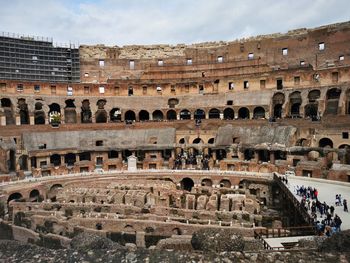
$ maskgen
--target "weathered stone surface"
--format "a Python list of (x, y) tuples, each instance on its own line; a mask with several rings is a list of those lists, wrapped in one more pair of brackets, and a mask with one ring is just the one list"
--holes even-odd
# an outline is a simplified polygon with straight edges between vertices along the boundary
[(236, 234), (234, 231), (226, 229), (205, 229), (194, 232), (191, 242), (194, 249), (204, 251), (218, 252), (223, 251), (243, 251), (244, 247), (244, 241), (242, 236)]
[(342, 231), (337, 233), (326, 239), (320, 244), (319, 249), (320, 251), (325, 252), (337, 251), (342, 252), (350, 252), (350, 230), (345, 230), (347, 231)]
[(114, 242), (107, 238), (104, 238), (100, 236), (89, 233), (82, 233), (77, 235), (77, 236), (73, 238), (70, 244), (72, 249), (118, 249), (123, 247), (119, 245), (120, 244)]

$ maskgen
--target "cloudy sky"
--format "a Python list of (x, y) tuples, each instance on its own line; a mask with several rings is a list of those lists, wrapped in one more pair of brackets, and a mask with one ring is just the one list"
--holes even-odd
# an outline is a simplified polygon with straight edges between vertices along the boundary
[(350, 7), (349, 0), (189, 0), (0, 0), (0, 31), (39, 36), (52, 37), (54, 42), (84, 44), (128, 45), (133, 44), (171, 44), (184, 43), (188, 44), (209, 41), (229, 41), (243, 37), (280, 32), (286, 32), (291, 29), (306, 27), (316, 27), (322, 25), (350, 20)]

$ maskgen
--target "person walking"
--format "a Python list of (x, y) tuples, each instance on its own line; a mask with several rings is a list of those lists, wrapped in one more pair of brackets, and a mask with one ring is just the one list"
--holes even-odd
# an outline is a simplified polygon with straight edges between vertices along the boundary
[(347, 200), (345, 198), (343, 201), (344, 212), (348, 212)]

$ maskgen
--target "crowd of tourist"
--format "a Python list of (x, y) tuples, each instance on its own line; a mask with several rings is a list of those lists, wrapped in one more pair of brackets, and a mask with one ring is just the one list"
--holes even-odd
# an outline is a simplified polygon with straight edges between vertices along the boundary
[(335, 213), (335, 206), (343, 206), (344, 211), (348, 213), (347, 200), (342, 198), (341, 194), (337, 194), (335, 200), (334, 206), (325, 202), (321, 202), (318, 197), (319, 193), (317, 189), (313, 187), (297, 186), (296, 185), (295, 190), (296, 194), (301, 197), (300, 206), (307, 210), (311, 215), (313, 219), (319, 235), (324, 235), (329, 236), (341, 230), (341, 226), (342, 222), (341, 218)]

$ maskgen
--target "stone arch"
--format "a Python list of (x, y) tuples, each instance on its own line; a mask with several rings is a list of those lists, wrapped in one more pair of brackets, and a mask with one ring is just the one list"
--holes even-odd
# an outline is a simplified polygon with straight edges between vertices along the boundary
[(5, 117), (6, 119), (6, 125), (14, 125), (15, 123), (14, 113), (12, 103), (10, 99), (6, 98), (2, 98), (1, 101), (1, 107), (3, 108)]
[(40, 201), (40, 194), (39, 190), (35, 189), (34, 189), (30, 192), (29, 197), (29, 198), (31, 202), (35, 201), (36, 202)]
[(327, 138), (323, 138), (319, 140), (319, 147), (325, 148), (323, 147), (333, 148), (333, 141), (331, 139)]
[(54, 165), (56, 167), (60, 166), (61, 164), (61, 156), (58, 154), (54, 154), (50, 156), (50, 163)]
[(194, 113), (194, 119), (205, 119), (205, 111), (201, 109), (196, 109)]
[(195, 138), (192, 143), (195, 144), (199, 144), (203, 143), (203, 140), (202, 139), (198, 137), (199, 138)]
[(177, 115), (175, 110), (170, 110), (168, 111), (167, 112), (167, 120), (175, 120), (177, 119)]
[(76, 107), (74, 101), (74, 99), (69, 99), (65, 101), (66, 105), (66, 106), (64, 110), (65, 123), (77, 123), (77, 118)]
[(17, 192), (10, 194), (7, 200), (7, 204), (8, 203), (11, 201), (15, 200), (19, 201), (19, 200), (23, 199), (23, 197), (21, 193)]
[(224, 115), (224, 119), (229, 120), (233, 120), (235, 116), (234, 115), (234, 110), (231, 108), (225, 108), (223, 113)]
[(307, 139), (305, 138), (299, 138), (296, 142), (296, 146), (308, 146), (307, 143)]
[(231, 188), (231, 184), (230, 180), (226, 179), (222, 179), (219, 184), (221, 188), (222, 187), (227, 188)]
[(182, 235), (182, 232), (180, 228), (175, 228), (173, 229), (172, 230), (172, 234), (175, 235)]
[(265, 110), (264, 108), (259, 106), (259, 107), (254, 108), (253, 114), (253, 118), (256, 119), (266, 118), (265, 117)]
[(341, 145), (337, 148), (344, 151), (344, 152), (340, 154), (339, 152), (338, 157), (338, 158), (340, 161), (344, 161), (341, 163), (348, 164), (349, 166), (350, 162), (350, 145), (348, 144), (343, 144)]
[(61, 109), (60, 105), (56, 103), (53, 103), (49, 105), (49, 113), (48, 111), (49, 121), (51, 123), (61, 123)]
[(117, 122), (121, 121), (121, 110), (118, 108), (112, 108), (112, 110), (110, 112), (110, 121), (113, 122)]
[(247, 149), (245, 149), (244, 152), (244, 159), (249, 161), (250, 160), (254, 158), (254, 150), (249, 148)]
[(37, 102), (35, 103), (34, 114), (34, 124), (37, 125), (41, 125), (45, 124), (45, 113), (43, 109), (43, 104), (41, 102)]
[(219, 160), (224, 160), (222, 159), (226, 158), (227, 154), (226, 150), (222, 149), (217, 149), (216, 152), (216, 159)]
[(346, 92), (346, 106), (345, 113), (349, 115), (350, 113), (350, 90), (349, 88)]
[(47, 193), (47, 198), (49, 198), (52, 202), (56, 201), (56, 196), (58, 192), (62, 189), (63, 189), (63, 188), (62, 184), (55, 184), (53, 185), (52, 185)]
[(134, 111), (130, 110), (129, 110), (125, 112), (124, 119), (127, 121), (134, 121), (136, 120), (136, 116)]
[(301, 92), (297, 91), (296, 91), (292, 93), (291, 93), (289, 97), (290, 111), (290, 116), (293, 117), (300, 117), (300, 107), (302, 103)]
[(208, 139), (208, 144), (214, 144), (215, 140), (215, 138), (212, 138)]
[(155, 110), (152, 114), (153, 120), (163, 120), (164, 118), (163, 112), (159, 110)]
[(249, 119), (249, 113), (250, 115), (249, 110), (249, 109), (245, 107), (243, 107), (239, 109), (238, 114), (238, 118), (243, 119)]
[(20, 118), (20, 125), (29, 124), (29, 113), (28, 106), (25, 99), (21, 98), (19, 99), (18, 100), (18, 106)]
[(179, 141), (179, 144), (185, 144), (185, 138), (181, 138)]
[(148, 121), (150, 119), (149, 114), (149, 112), (145, 110), (141, 110), (138, 115), (139, 115), (139, 121)]
[(310, 117), (308, 118), (316, 119), (318, 115), (318, 101), (320, 97), (320, 90), (311, 90), (308, 94), (308, 103), (309, 104), (305, 105), (305, 111), (304, 109), (305, 115), (304, 113), (305, 117)]
[(324, 114), (327, 115), (337, 115), (338, 113), (339, 97), (340, 99), (341, 89), (339, 88), (332, 88), (327, 91), (326, 98), (326, 106)]
[(180, 114), (180, 119), (183, 120), (187, 119), (191, 119), (191, 112), (189, 110), (185, 109), (181, 111)]
[(21, 155), (18, 160), (18, 163), (20, 167), (20, 170), (27, 171), (28, 169), (28, 155)]
[(209, 110), (209, 119), (220, 119), (220, 110), (216, 109), (217, 108), (213, 108)]
[(285, 95), (283, 93), (279, 92), (277, 93), (275, 93), (272, 99), (273, 117), (276, 118), (282, 118), (282, 113), (283, 109), (282, 108), (285, 101)]
[(81, 114), (81, 123), (91, 123), (92, 121), (92, 114), (90, 106), (90, 104), (89, 100), (84, 100), (82, 101)]
[(183, 190), (185, 190), (190, 192), (194, 186), (194, 182), (191, 178), (185, 177), (187, 178), (183, 178), (180, 183), (182, 191)]
[(72, 153), (68, 153), (64, 155), (65, 164), (68, 166), (74, 166), (74, 165), (76, 161), (76, 154)]
[(97, 101), (97, 106), (98, 108), (95, 114), (95, 117), (96, 123), (106, 123), (107, 121), (108, 115), (104, 107), (106, 107), (105, 106), (107, 102), (105, 99), (101, 99)]
[(208, 178), (204, 178), (201, 182), (201, 186), (212, 187), (213, 183), (213, 181), (212, 180)]

